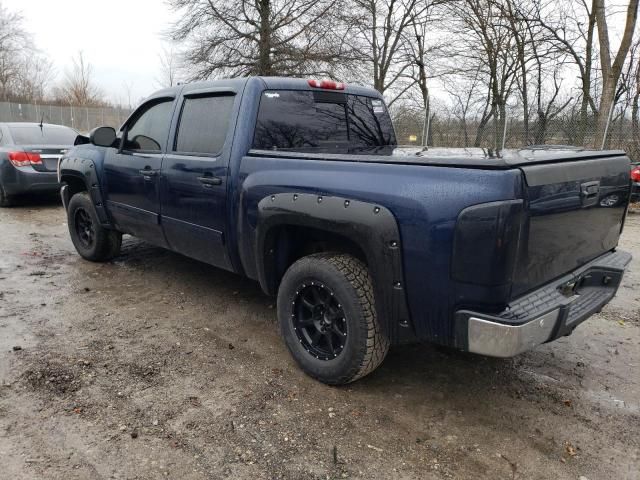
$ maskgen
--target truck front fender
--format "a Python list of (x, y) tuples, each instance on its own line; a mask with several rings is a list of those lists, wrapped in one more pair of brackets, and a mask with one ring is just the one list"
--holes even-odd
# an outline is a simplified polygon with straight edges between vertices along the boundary
[(84, 191), (88, 192), (96, 210), (97, 215), (102, 225), (108, 228), (114, 228), (108, 215), (104, 205), (103, 197), (98, 179), (97, 169), (94, 160), (72, 156), (66, 156), (61, 159), (60, 164), (60, 180), (63, 185), (61, 191), (62, 200), (66, 210), (71, 197), (79, 191)]
[(304, 193), (279, 193), (264, 198), (258, 204), (258, 220), (255, 238), (255, 254), (258, 278), (262, 287), (267, 293), (275, 294), (279, 279), (274, 271), (276, 263), (277, 247), (269, 244), (270, 232), (283, 226), (307, 227), (344, 237), (356, 244), (366, 256), (366, 262), (373, 280), (378, 318), (385, 333), (393, 343), (411, 338), (412, 330), (407, 305), (403, 274), (401, 240), (397, 222), (391, 211), (380, 205), (345, 198)]

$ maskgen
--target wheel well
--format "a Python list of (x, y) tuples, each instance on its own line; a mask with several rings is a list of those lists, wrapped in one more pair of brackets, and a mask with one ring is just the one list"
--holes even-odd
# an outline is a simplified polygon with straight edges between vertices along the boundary
[(67, 175), (62, 177), (62, 182), (68, 185), (69, 198), (70, 198), (77, 193), (84, 191), (88, 191), (86, 185), (83, 179), (72, 175)]
[(269, 294), (275, 294), (282, 278), (288, 267), (301, 258), (316, 253), (327, 252), (346, 253), (360, 259), (366, 266), (367, 260), (365, 253), (359, 245), (348, 237), (332, 232), (305, 226), (284, 225), (271, 229), (267, 234), (264, 244), (263, 258), (265, 263), (264, 268), (266, 285), (262, 285)]

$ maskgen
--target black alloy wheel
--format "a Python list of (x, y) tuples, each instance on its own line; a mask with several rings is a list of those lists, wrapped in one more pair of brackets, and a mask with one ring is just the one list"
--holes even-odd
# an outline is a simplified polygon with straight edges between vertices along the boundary
[(326, 286), (317, 282), (311, 281), (300, 285), (296, 293), (296, 297), (292, 305), (292, 320), (294, 329), (299, 340), (305, 350), (313, 356), (321, 360), (330, 360), (339, 356), (343, 351), (347, 341), (348, 330), (347, 321), (341, 304), (335, 294)]
[(91, 248), (95, 241), (95, 229), (90, 215), (84, 208), (78, 208), (75, 213), (74, 224), (78, 238), (84, 247)]
[(67, 222), (71, 239), (78, 253), (87, 260), (98, 262), (107, 261), (119, 254), (122, 240), (122, 234), (114, 229), (106, 228), (100, 222), (91, 198), (87, 191), (77, 193), (72, 196), (67, 207)]
[(295, 360), (305, 373), (325, 383), (332, 385), (341, 385), (352, 382), (372, 372), (383, 360), (389, 348), (389, 341), (377, 321), (372, 279), (366, 266), (362, 261), (348, 254), (327, 252), (309, 255), (299, 259), (289, 266), (280, 283), (278, 291), (278, 314), (280, 329), (287, 347)]

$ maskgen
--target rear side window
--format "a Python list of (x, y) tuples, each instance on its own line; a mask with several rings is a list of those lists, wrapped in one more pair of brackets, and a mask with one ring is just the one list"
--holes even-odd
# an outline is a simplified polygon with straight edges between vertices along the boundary
[(224, 145), (233, 108), (234, 96), (230, 95), (186, 98), (183, 105), (174, 147), (175, 152), (209, 155), (215, 155), (220, 153)]
[(43, 125), (42, 128), (38, 125), (23, 125), (18, 126), (9, 126), (10, 135), (16, 145), (46, 145), (69, 146), (73, 144), (78, 134), (75, 130), (66, 127), (60, 126)]
[(264, 92), (261, 99), (253, 145), (253, 148), (270, 150), (344, 152), (356, 153), (377, 147), (396, 146), (396, 140), (390, 117), (383, 102), (379, 99), (328, 91), (294, 91), (276, 90)]
[(125, 146), (125, 150), (153, 152), (158, 152), (162, 151), (168, 135), (172, 112), (173, 100), (166, 100), (148, 107), (127, 129), (127, 134)]

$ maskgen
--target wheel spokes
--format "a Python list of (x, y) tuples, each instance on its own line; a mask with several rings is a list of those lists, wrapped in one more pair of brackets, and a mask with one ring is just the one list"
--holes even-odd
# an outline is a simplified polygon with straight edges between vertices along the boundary
[(347, 326), (343, 309), (333, 292), (321, 282), (307, 282), (298, 288), (293, 306), (292, 322), (297, 336), (304, 349), (312, 356), (325, 361), (334, 359), (343, 351), (347, 340)]
[(319, 343), (323, 335), (316, 329), (312, 332), (311, 337), (311, 345), (315, 346), (319, 345)]
[(322, 298), (321, 291), (321, 287), (314, 286), (312, 287), (311, 288), (311, 292), (316, 305), (324, 303), (326, 301)]
[(299, 326), (304, 328), (306, 327), (313, 326), (314, 324), (313, 316), (308, 318), (299, 318), (297, 323), (298, 323)]
[(75, 224), (75, 228), (79, 238), (82, 243), (86, 246), (90, 246), (94, 242), (95, 232), (93, 222), (88, 212), (83, 209), (79, 209), (76, 211)]
[(305, 296), (301, 297), (301, 305), (312, 312), (316, 305), (308, 300)]
[(337, 335), (343, 337), (341, 336), (346, 336), (346, 332), (341, 331), (336, 322), (334, 322), (331, 327), (332, 332), (333, 332)]
[(329, 331), (327, 332), (326, 332), (325, 336), (330, 353), (334, 355), (335, 357), (335, 350), (333, 341), (332, 337), (332, 333)]

